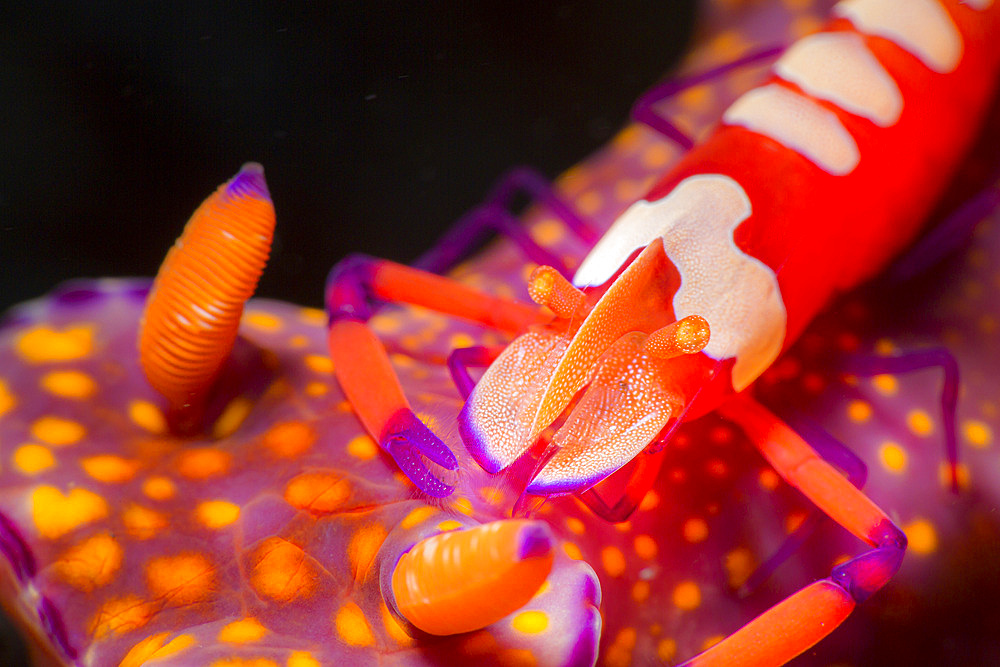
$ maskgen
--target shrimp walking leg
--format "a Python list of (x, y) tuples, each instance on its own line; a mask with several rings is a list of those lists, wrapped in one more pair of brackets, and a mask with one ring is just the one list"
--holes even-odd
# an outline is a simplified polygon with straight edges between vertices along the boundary
[(483, 203), (462, 216), (436, 244), (414, 264), (419, 268), (438, 273), (447, 271), (492, 233), (500, 233), (510, 238), (535, 263), (552, 266), (565, 275), (570, 271), (560, 259), (536, 243), (518, 219), (509, 210), (518, 196), (523, 194), (550, 210), (588, 247), (593, 247), (600, 235), (576, 212), (572, 205), (560, 198), (544, 176), (528, 166), (511, 170), (501, 177)]
[(737, 659), (744, 665), (772, 665), (783, 664), (808, 649), (842, 623), (856, 606), (886, 584), (899, 568), (906, 548), (906, 536), (882, 510), (772, 413), (746, 397), (737, 396), (721, 408), (722, 415), (739, 425), (780, 475), (843, 527), (874, 548), (833, 569), (830, 577), (810, 584), (777, 604), (716, 645), (685, 663), (686, 667), (702, 667), (731, 664)]
[(949, 466), (950, 481), (953, 492), (959, 490), (958, 451), (956, 428), (956, 415), (959, 387), (959, 370), (957, 361), (948, 349), (943, 347), (911, 351), (895, 356), (855, 356), (848, 360), (845, 370), (856, 375), (868, 376), (907, 373), (932, 368), (942, 368), (943, 377), (940, 401), (941, 406), (946, 455)]
[(447, 470), (455, 470), (458, 465), (453, 453), (417, 418), (405, 396), (383, 345), (365, 322), (373, 313), (372, 300), (413, 303), (482, 323), (502, 330), (517, 331), (539, 318), (537, 310), (526, 305), (485, 295), (448, 279), (415, 269), (361, 256), (353, 256), (340, 263), (331, 273), (327, 283), (326, 303), (331, 322), (328, 334), (329, 349), (338, 380), (368, 433), (389, 453), (408, 477), (424, 492), (435, 497), (449, 496), (454, 488), (427, 469), (424, 457)]

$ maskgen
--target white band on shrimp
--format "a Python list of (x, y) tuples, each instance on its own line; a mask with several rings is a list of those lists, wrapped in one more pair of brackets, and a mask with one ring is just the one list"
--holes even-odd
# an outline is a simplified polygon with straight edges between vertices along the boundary
[(816, 98), (828, 101), (851, 113), (868, 119), (880, 127), (887, 127), (896, 123), (902, 113), (903, 101), (898, 85), (867, 47), (862, 37), (852, 32), (816, 33), (797, 42), (775, 63), (775, 72), (782, 78), (797, 85), (808, 94)]
[(658, 236), (662, 236), (666, 254), (680, 274), (681, 284), (672, 300), (677, 319), (694, 314), (700, 315), (708, 321), (712, 337), (703, 352), (716, 359), (736, 358), (732, 376), (734, 389), (741, 390), (754, 381), (778, 356), (785, 337), (787, 316), (775, 273), (765, 264), (743, 252), (734, 242), (733, 232), (752, 212), (751, 204), (742, 187), (729, 176), (709, 174), (690, 177), (679, 183), (669, 195), (655, 202), (639, 201), (623, 213), (584, 261), (573, 280), (577, 286), (600, 285), (607, 281), (634, 251), (647, 245)]
[(861, 32), (890, 40), (919, 59), (930, 69), (939, 73), (953, 72), (961, 60), (963, 52), (963, 40), (950, 15), (936, 0), (843, 0), (832, 9), (833, 14), (847, 19)]

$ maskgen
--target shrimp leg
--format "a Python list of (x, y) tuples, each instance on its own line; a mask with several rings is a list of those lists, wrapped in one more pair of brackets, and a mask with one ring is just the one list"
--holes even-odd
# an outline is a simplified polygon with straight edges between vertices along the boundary
[(905, 535), (882, 510), (772, 413), (746, 396), (737, 396), (720, 408), (721, 414), (740, 426), (778, 473), (839, 524), (874, 548), (833, 569), (831, 576), (808, 585), (777, 604), (719, 643), (685, 663), (685, 667), (703, 667), (732, 664), (738, 659), (744, 665), (781, 665), (811, 647), (845, 620), (857, 603), (862, 602), (887, 583), (900, 566), (907, 542)]

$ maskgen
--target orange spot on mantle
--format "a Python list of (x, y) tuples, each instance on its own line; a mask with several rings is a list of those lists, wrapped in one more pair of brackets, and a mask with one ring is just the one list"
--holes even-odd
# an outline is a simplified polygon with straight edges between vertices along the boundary
[(86, 473), (95, 480), (107, 483), (123, 483), (132, 479), (140, 466), (139, 462), (112, 455), (99, 455), (82, 459), (80, 463)]
[(39, 363), (76, 360), (86, 357), (91, 353), (93, 347), (94, 327), (87, 325), (76, 325), (57, 331), (45, 326), (40, 326), (27, 330), (18, 337), (15, 347), (21, 358), (30, 363)]
[(156, 557), (148, 562), (145, 569), (146, 581), (149, 589), (157, 599), (171, 606), (179, 606), (203, 602), (210, 598), (217, 587), (216, 575), (212, 563), (204, 554), (192, 552), (175, 555)]
[(255, 547), (248, 555), (248, 574), (251, 586), (260, 596), (280, 602), (286, 602), (311, 596), (315, 591), (319, 576), (319, 569), (315, 561), (298, 546), (282, 538), (276, 536), (266, 539)]
[(337, 511), (350, 496), (351, 489), (348, 481), (334, 473), (304, 473), (290, 480), (285, 489), (284, 498), (292, 506), (318, 515), (327, 514)]
[(104, 603), (95, 615), (91, 625), (91, 632), (98, 638), (103, 638), (110, 634), (123, 634), (142, 627), (157, 613), (151, 604), (135, 596), (126, 596), (119, 598), (115, 598)]
[(181, 475), (190, 479), (201, 480), (223, 475), (228, 472), (231, 462), (231, 454), (220, 450), (211, 448), (193, 448), (180, 453), (177, 460), (177, 469)]
[(56, 539), (82, 526), (106, 517), (108, 513), (108, 506), (104, 498), (86, 489), (75, 488), (65, 495), (54, 486), (40, 486), (32, 492), (31, 501), (33, 521), (39, 533), (45, 538)]
[(360, 608), (354, 602), (348, 602), (336, 613), (335, 624), (337, 632), (343, 641), (352, 646), (361, 647), (373, 646), (374, 642), (374, 637), (368, 622)]
[(350, 540), (347, 551), (355, 580), (362, 581), (366, 578), (372, 563), (379, 549), (386, 538), (387, 532), (385, 528), (378, 524), (370, 524), (361, 526)]
[(218, 639), (221, 642), (232, 643), (245, 643), (257, 641), (264, 637), (268, 633), (267, 629), (255, 619), (251, 618), (248, 618), (230, 623), (223, 627), (218, 634)]
[(134, 538), (140, 540), (150, 539), (154, 537), (169, 525), (166, 515), (136, 504), (130, 504), (122, 513), (122, 520), (129, 535)]
[(136, 644), (132, 648), (123, 659), (118, 667), (139, 667), (154, 659), (164, 658), (177, 653), (193, 645), (196, 640), (190, 635), (179, 635), (169, 642), (165, 641), (170, 633), (162, 632), (150, 636)]
[(263, 442), (277, 457), (294, 458), (308, 451), (315, 441), (317, 436), (313, 428), (306, 423), (293, 421), (274, 424), (263, 436)]
[(58, 577), (74, 588), (88, 593), (109, 583), (121, 567), (123, 556), (122, 546), (108, 533), (102, 533), (88, 538), (68, 549), (52, 565)]

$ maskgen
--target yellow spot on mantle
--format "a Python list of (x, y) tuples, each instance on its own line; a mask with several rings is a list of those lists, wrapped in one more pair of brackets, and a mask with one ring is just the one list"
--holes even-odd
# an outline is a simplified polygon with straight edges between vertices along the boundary
[(315, 590), (320, 576), (315, 562), (299, 546), (280, 537), (275, 536), (266, 539), (255, 547), (248, 555), (248, 569), (250, 585), (258, 595), (280, 603), (286, 603), (311, 596)]
[(657, 657), (664, 662), (670, 662), (674, 660), (677, 654), (677, 642), (673, 639), (667, 638), (660, 641), (657, 646)]
[(77, 360), (89, 356), (93, 347), (94, 327), (89, 325), (76, 325), (68, 327), (59, 332), (43, 325), (30, 329), (19, 336), (15, 345), (17, 353), (28, 363), (40, 363)]
[(376, 556), (387, 536), (387, 530), (379, 523), (371, 523), (359, 527), (352, 537), (348, 545), (347, 552), (354, 579), (360, 582), (366, 579)]
[(337, 632), (343, 641), (352, 646), (363, 647), (372, 646), (375, 640), (369, 625), (361, 609), (354, 602), (348, 602), (336, 613), (335, 624)]
[(962, 425), (962, 432), (965, 439), (974, 447), (980, 449), (984, 449), (990, 446), (993, 440), (993, 433), (991, 427), (987, 424), (978, 420), (965, 420)]
[(677, 585), (674, 590), (672, 596), (672, 600), (675, 606), (682, 610), (689, 611), (693, 610), (699, 607), (701, 603), (701, 593), (700, 589), (696, 583), (692, 581), (684, 581)]
[(414, 527), (421, 523), (430, 517), (438, 513), (439, 510), (435, 507), (429, 506), (422, 506), (411, 511), (400, 523), (400, 527), (404, 529), (409, 529)]
[(103, 604), (95, 615), (91, 625), (91, 632), (98, 638), (102, 638), (112, 633), (123, 634), (142, 627), (147, 624), (156, 612), (152, 605), (136, 596), (127, 596), (109, 600)]
[(82, 425), (75, 421), (55, 416), (44, 416), (34, 421), (30, 428), (31, 435), (36, 439), (49, 444), (59, 446), (75, 444), (84, 437), (86, 430)]
[(879, 457), (884, 468), (890, 472), (899, 474), (905, 471), (908, 463), (908, 457), (906, 452), (901, 446), (894, 442), (886, 442), (879, 448)]
[(568, 529), (576, 535), (582, 535), (585, 531), (585, 526), (582, 520), (576, 517), (568, 517), (565, 522)]
[(231, 460), (230, 454), (221, 450), (210, 448), (194, 448), (183, 451), (178, 457), (177, 468), (181, 475), (190, 479), (200, 480), (223, 475), (228, 472)]
[(638, 603), (642, 603), (648, 600), (650, 593), (650, 584), (646, 581), (638, 581), (633, 586), (631, 592), (631, 596), (634, 601)]
[(880, 393), (887, 396), (891, 396), (896, 394), (898, 390), (898, 381), (894, 376), (886, 374), (882, 374), (872, 377), (872, 383), (875, 389)]
[(101, 533), (90, 537), (68, 549), (52, 564), (57, 576), (71, 586), (86, 593), (90, 592), (109, 583), (121, 567), (123, 556), (123, 550), (117, 541), (107, 533)]
[(168, 500), (174, 496), (176, 492), (176, 487), (172, 480), (164, 476), (152, 476), (143, 482), (142, 489), (143, 493), (151, 499), (161, 501)]
[(865, 423), (871, 418), (873, 410), (870, 404), (862, 400), (852, 400), (848, 406), (848, 416), (851, 421), (858, 423)]
[(179, 635), (169, 642), (164, 643), (169, 635), (168, 631), (150, 636), (133, 646), (120, 663), (118, 667), (140, 667), (155, 659), (164, 658), (177, 653), (193, 645), (195, 641), (191, 635)]
[(347, 445), (347, 450), (348, 454), (360, 460), (366, 461), (375, 458), (378, 452), (378, 446), (370, 436), (366, 435), (360, 435), (349, 441)]
[(263, 436), (263, 443), (277, 456), (288, 458), (293, 458), (301, 455), (311, 448), (317, 437), (315, 430), (309, 425), (300, 421), (290, 421), (273, 424)]
[(926, 437), (932, 433), (934, 429), (933, 421), (926, 411), (917, 409), (909, 412), (906, 419), (908, 428), (915, 434)]
[(150, 591), (156, 596), (157, 600), (171, 606), (182, 606), (207, 600), (215, 591), (217, 584), (213, 566), (208, 557), (200, 553), (192, 552), (153, 558), (147, 564), (145, 570), (146, 583)]
[(936, 551), (938, 543), (936, 531), (932, 523), (928, 519), (919, 518), (910, 522), (902, 527), (907, 537), (910, 552), (920, 555), (928, 555)]
[(638, 509), (641, 511), (646, 511), (654, 509), (659, 505), (660, 499), (658, 493), (654, 490), (650, 490), (645, 495), (641, 501)]
[(320, 662), (313, 657), (308, 651), (293, 651), (289, 656), (285, 667), (321, 667)]
[(656, 558), (658, 551), (657, 544), (653, 538), (646, 534), (640, 534), (634, 538), (634, 548), (637, 555), (641, 558), (648, 560)]
[(228, 403), (212, 427), (212, 436), (217, 439), (225, 438), (235, 433), (252, 411), (253, 407), (253, 403), (248, 399), (244, 397), (237, 397)]
[(778, 474), (772, 469), (766, 468), (761, 470), (758, 476), (758, 483), (763, 490), (770, 491), (775, 490), (779, 485), (781, 480)]
[[(65, 371), (51, 371), (42, 376), (39, 383), (43, 389), (53, 395), (65, 398), (84, 400), (93, 396), (97, 390), (97, 384), (88, 374), (79, 371), (67, 370)], [(0, 414), (2, 414), (3, 401), (0, 397)], [(0, 383), (0, 396), (2, 396), (2, 383)]]
[(165, 515), (137, 504), (131, 504), (121, 513), (121, 518), (126, 530), (131, 537), (140, 540), (151, 539), (168, 526), (168, 521)]
[(2, 416), (15, 407), (17, 403), (16, 397), (10, 392), (6, 382), (0, 379), (0, 416)]
[(302, 322), (317, 326), (326, 326), (328, 319), (327, 315), (322, 309), (306, 307), (301, 309), (299, 312), (299, 317)]
[(240, 507), (232, 502), (221, 500), (213, 500), (200, 503), (196, 508), (195, 512), (197, 519), (201, 524), (210, 529), (218, 529), (229, 525), (233, 523), (239, 518), (240, 512)]
[(331, 374), (333, 371), (333, 362), (329, 357), (316, 354), (309, 354), (304, 357), (304, 361), (307, 367), (318, 373)]
[(682, 527), (682, 533), (686, 541), (693, 544), (702, 542), (707, 539), (709, 530), (706, 522), (702, 519), (698, 517), (691, 517), (685, 521)]
[(25, 474), (30, 475), (34, 475), (40, 472), (48, 469), (55, 465), (55, 459), (51, 451), (44, 446), (32, 443), (26, 443), (14, 451), (13, 460), (14, 465)]
[(75, 488), (65, 495), (54, 486), (40, 486), (33, 491), (31, 497), (32, 515), (37, 531), (45, 538), (56, 539), (82, 526), (106, 517), (108, 513), (108, 505), (102, 497), (86, 489)]
[(303, 473), (290, 480), (285, 489), (284, 497), (287, 502), (294, 507), (315, 514), (327, 514), (337, 511), (350, 496), (351, 488), (349, 482), (335, 473), (317, 473)]
[(727, 581), (730, 587), (734, 589), (738, 588), (744, 584), (756, 567), (756, 560), (751, 550), (745, 547), (738, 547), (725, 554), (723, 563), (727, 573)]
[(160, 408), (148, 401), (136, 399), (130, 402), (128, 408), (128, 413), (129, 417), (133, 422), (147, 431), (156, 435), (166, 433), (167, 429), (167, 423), (164, 415)]
[(408, 635), (399, 622), (389, 610), (387, 606), (383, 603), (380, 608), (383, 624), (386, 632), (391, 639), (399, 646), (410, 646), (414, 644), (414, 639)]
[(247, 618), (229, 623), (221, 629), (217, 637), (220, 642), (233, 643), (245, 643), (257, 641), (264, 637), (268, 633), (267, 629), (255, 619), (251, 618)]
[(604, 570), (612, 577), (620, 577), (626, 572), (626, 561), (624, 555), (621, 550), (613, 546), (606, 546), (601, 551), (601, 560)]
[(132, 479), (140, 466), (139, 462), (112, 455), (100, 455), (81, 459), (80, 465), (89, 476), (98, 481), (108, 483), (123, 483)]
[(245, 313), (241, 322), (249, 327), (263, 331), (272, 332), (280, 330), (283, 325), (283, 321), (278, 317), (272, 314), (260, 311), (250, 311)]
[(519, 632), (527, 634), (538, 634), (543, 632), (548, 628), (549, 622), (548, 615), (543, 611), (532, 610), (519, 613), (512, 619), (511, 624), (513, 628)]

